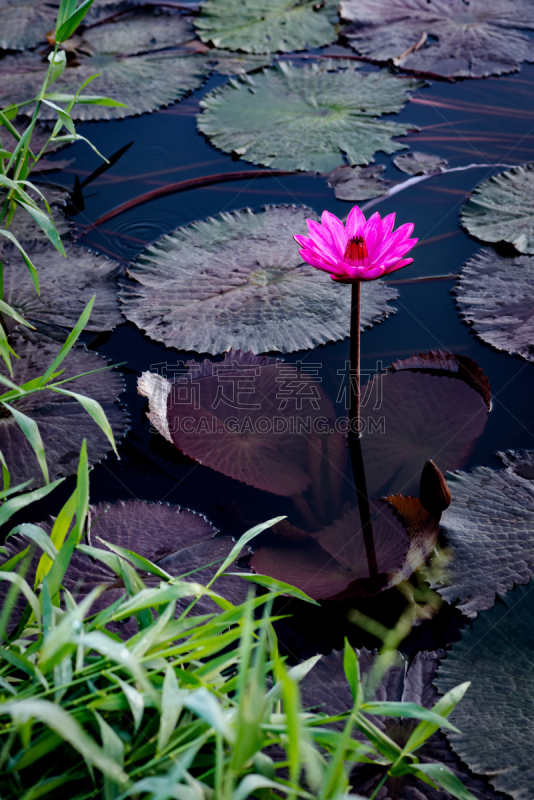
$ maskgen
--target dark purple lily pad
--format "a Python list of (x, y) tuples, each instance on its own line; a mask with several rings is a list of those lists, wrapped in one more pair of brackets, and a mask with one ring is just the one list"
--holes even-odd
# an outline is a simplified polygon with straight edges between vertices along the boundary
[[(46, 390), (34, 393), (14, 402), (13, 407), (27, 415), (37, 423), (44, 445), (51, 480), (76, 473), (81, 445), (86, 438), (89, 463), (96, 464), (112, 449), (108, 439), (76, 399)], [(115, 372), (105, 371), (76, 379), (61, 387), (96, 399), (103, 408), (117, 442), (128, 430), (128, 415), (115, 401), (124, 388), (122, 376)], [(18, 484), (33, 478), (32, 488), (42, 485), (43, 480), (33, 449), (10, 413), (5, 408), (0, 417), (0, 448), (10, 469), (12, 484)], [(13, 379), (18, 385), (42, 376), (60, 350), (61, 345), (40, 334), (15, 332), (11, 338), (13, 347), (20, 359), (12, 359)], [(62, 363), (63, 373), (60, 380), (76, 375), (105, 367), (109, 362), (78, 345), (73, 348)], [(6, 366), (1, 365), (2, 374), (6, 374)]]
[(4, 267), (4, 301), (8, 303), (30, 322), (73, 328), (91, 297), (96, 294), (95, 302), (88, 322), (85, 329), (98, 332), (110, 330), (123, 321), (118, 307), (117, 294), (117, 278), (122, 270), (119, 264), (103, 256), (72, 244), (66, 244), (66, 259), (51, 245), (36, 245), (27, 247), (25, 242), (21, 242), (37, 270), (39, 277), (40, 295), (37, 295), (31, 276), (18, 250), (13, 246), (3, 251), (2, 260)]
[(447, 737), (455, 753), (476, 772), (485, 775), (496, 790), (504, 792), (516, 800), (532, 800), (534, 796), (534, 686), (532, 672), (534, 642), (532, 621), (534, 612), (533, 582), (499, 597), (492, 608), (481, 613), (476, 621), (462, 630), (461, 640), (454, 643), (445, 660), (440, 664), (436, 685), (441, 694), (461, 682), (471, 680), (470, 688), (451, 716), (451, 721), (462, 733), (447, 732)]
[(433, 351), (395, 364), (381, 378), (381, 401), (378, 409), (372, 411), (362, 437), (362, 443), (369, 494), (378, 494), (386, 485), (389, 493), (415, 494), (421, 471), (427, 460), (433, 460), (441, 472), (460, 467), (465, 461), (485, 425), (488, 414), (488, 383), (475, 362)]
[[(372, 697), (366, 696), (366, 700), (413, 702), (430, 709), (440, 699), (432, 684), (442, 652), (423, 652), (417, 654), (409, 665), (398, 653)], [(331, 715), (347, 712), (353, 708), (352, 694), (343, 670), (343, 652), (333, 651), (330, 655), (324, 656), (300, 682), (303, 708)], [(416, 753), (422, 763), (442, 763), (452, 771), (478, 800), (505, 800), (486, 785), (483, 779), (475, 777), (452, 752), (443, 733), (437, 731)], [(444, 791), (434, 789), (411, 775), (395, 779), (389, 778), (376, 796), (380, 800), (450, 800), (450, 795)], [(349, 779), (353, 790), (368, 798), (376, 788), (384, 773), (383, 767), (361, 764), (354, 768)], [(372, 716), (372, 721), (391, 738), (402, 747), (417, 724), (416, 720)], [(376, 659), (376, 651), (361, 649), (357, 654), (364, 683)], [(457, 676), (454, 686), (466, 678)], [(357, 732), (356, 737), (363, 739)]]
[(485, 0), (470, 0), (469, 4), (461, 0), (403, 0), (341, 0), (340, 17), (350, 23), (343, 33), (357, 52), (379, 62), (391, 61), (404, 69), (449, 76), (466, 77), (480, 77), (518, 71), (521, 61), (534, 61), (534, 43), (522, 30), (534, 28), (534, 8), (528, 0), (496, 0), (490, 4)]
[(501, 256), (491, 248), (484, 248), (466, 263), (461, 272), (459, 281), (456, 287), (457, 304), (465, 321), (471, 325), (479, 338), (497, 349), (510, 353), (516, 353), (530, 361), (534, 361), (534, 256), (525, 255), (514, 258), (506, 258)]
[[(235, 542), (229, 537), (214, 538), (215, 530), (204, 516), (190, 510), (162, 503), (154, 504), (141, 501), (119, 501), (113, 504), (102, 503), (89, 507), (89, 543), (92, 547), (109, 551), (105, 542), (130, 550), (159, 565), (171, 575), (178, 577), (196, 570), (184, 580), (205, 584), (213, 577), (222, 560), (227, 557)], [(75, 549), (62, 584), (70, 591), (78, 602), (99, 584), (107, 587), (91, 608), (91, 614), (98, 613), (126, 594), (124, 585), (114, 572), (102, 562), (80, 551)], [(236, 604), (246, 601), (249, 584), (234, 575), (218, 578), (213, 590)], [(7, 553), (3, 561), (8, 559), (29, 545), (25, 537), (18, 535), (8, 539), (6, 545)], [(137, 632), (137, 623), (131, 619), (112, 624), (112, 628), (126, 638)], [(219, 607), (209, 598), (201, 597), (195, 605), (194, 614), (214, 613)], [(26, 578), (32, 587), (42, 551), (36, 547)], [(148, 587), (157, 587), (161, 579), (143, 571), (139, 574)], [(177, 603), (177, 614), (182, 611), (191, 603), (192, 598), (181, 598)], [(49, 534), (54, 521), (50, 519), (40, 524)], [(19, 614), (24, 606), (22, 599), (19, 603)]]
[(315, 599), (340, 599), (362, 595), (375, 594), (386, 586), (390, 577), (398, 573), (404, 565), (410, 542), (408, 534), (396, 511), (383, 500), (371, 500), (373, 533), (379, 577), (371, 580), (358, 508), (350, 509), (343, 517), (324, 529), (310, 534), (300, 530), (282, 525), (274, 530), (280, 534), (280, 547), (259, 547), (250, 558), (250, 565), (255, 571), (296, 586)]
[(337, 168), (331, 172), (328, 178), (328, 185), (334, 188), (336, 199), (358, 202), (387, 195), (390, 187), (394, 183), (381, 178), (386, 166), (379, 164), (375, 164), (366, 167), (345, 165)]
[[(267, 206), (261, 214), (247, 210), (227, 213), (177, 229), (148, 248), (129, 269), (129, 275), (135, 281), (124, 285), (120, 295), (124, 315), (154, 339), (179, 349), (216, 354), (235, 348), (259, 353), (272, 351), (289, 352), (311, 348), (349, 335), (350, 291), (303, 262), (293, 239), (294, 232), (306, 229), (306, 217), (315, 218), (314, 212), (303, 206)], [(394, 289), (376, 280), (362, 286), (362, 329), (380, 321), (395, 310), (387, 303), (398, 295)]]
[(342, 474), (346, 456), (344, 438), (334, 430), (336, 416), (332, 405), (314, 378), (313, 370), (306, 372), (306, 363), (296, 366), (271, 358), (230, 350), (222, 362), (214, 363), (206, 360), (199, 365), (189, 361), (188, 370), (172, 384), (161, 377), (143, 373), (137, 388), (150, 399), (149, 417), (161, 434), (187, 455), (219, 472), (263, 490), (286, 496), (300, 496), (310, 485), (321, 481), (323, 459), (329, 471)]
[[(152, 111), (181, 99), (184, 95), (200, 86), (209, 72), (209, 66), (203, 55), (164, 48), (183, 45), (194, 37), (190, 19), (179, 12), (158, 8), (136, 9), (109, 22), (86, 30), (81, 37), (76, 37), (67, 67), (53, 85), (53, 91), (61, 93), (75, 93), (90, 76), (99, 75), (84, 93), (94, 95), (103, 95), (126, 105), (122, 107), (76, 104), (71, 113), (72, 118), (79, 120), (120, 118)], [(0, 61), (0, 105), (25, 101), (37, 96), (49, 62), (38, 53), (26, 54), (7, 56)], [(56, 111), (43, 103), (40, 110), (40, 119), (56, 119)], [(33, 106), (24, 106), (28, 114)]]
[(534, 520), (534, 451), (499, 453), (506, 469), (494, 470), (484, 467), (475, 468), (471, 473), (455, 472), (448, 476), (453, 502), (442, 518), (442, 529), (447, 543), (453, 552), (445, 585), (435, 587), (448, 602), (458, 601), (458, 606), (466, 615), (475, 616), (478, 611), (489, 609), (494, 605), (496, 593), (508, 592), (515, 583), (526, 584), (534, 575), (534, 545), (532, 539)]
[(0, 49), (22, 50), (36, 46), (40, 42), (44, 42), (46, 33), (55, 28), (57, 9), (53, 4), (46, 3), (41, 0), (0, 0)]

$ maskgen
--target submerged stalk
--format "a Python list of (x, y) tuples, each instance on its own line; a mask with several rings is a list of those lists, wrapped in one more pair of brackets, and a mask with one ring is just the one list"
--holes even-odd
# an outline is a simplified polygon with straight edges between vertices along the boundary
[(360, 404), (361, 400), (360, 383), (360, 319), (361, 297), (361, 281), (356, 280), (352, 284), (351, 313), (350, 328), (350, 349), (349, 358), (350, 362), (349, 383), (349, 421), (348, 442), (356, 490), (370, 577), (376, 577), (378, 572), (372, 527), (371, 515), (364, 466), (360, 430), (361, 425)]

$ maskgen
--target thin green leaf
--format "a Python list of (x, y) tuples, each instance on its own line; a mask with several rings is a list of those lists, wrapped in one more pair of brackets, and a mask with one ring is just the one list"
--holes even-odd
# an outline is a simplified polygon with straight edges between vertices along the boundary
[(271, 527), (281, 520), (285, 519), (285, 516), (280, 516), (255, 526), (243, 534), (219, 567), (215, 575), (207, 585), (208, 589), (213, 583), (226, 569), (240, 553), (242, 549), (246, 544), (265, 530)]
[(437, 763), (425, 764), (420, 764), (408, 766), (409, 771), (413, 774), (419, 777), (425, 776), (442, 788), (458, 800), (477, 800), (474, 796), (450, 770), (442, 764)]
[(422, 719), (455, 732), (459, 733), (458, 729), (444, 717), (415, 703), (408, 702), (384, 701), (382, 702), (366, 702), (361, 707), (361, 711), (370, 714), (396, 717)]
[(41, 435), (37, 424), (34, 420), (12, 406), (5, 402), (1, 404), (10, 411), (23, 433), (26, 437), (35, 453), (38, 463), (47, 484), (49, 483), (49, 477), (48, 468), (46, 462), (46, 457)]
[(26, 202), (17, 199), (18, 203), (27, 210), (27, 211), (42, 230), (50, 241), (63, 256), (66, 257), (66, 253), (59, 234), (51, 217), (50, 217), (39, 209), (30, 205)]
[(230, 575), (238, 576), (249, 582), (263, 586), (273, 592), (295, 597), (308, 603), (320, 606), (320, 603), (310, 597), (300, 589), (289, 584), (266, 575), (254, 574), (247, 574), (236, 572), (234, 573), (226, 573)]
[(85, 0), (78, 9), (65, 18), (65, 21), (58, 25), (56, 32), (56, 42), (60, 43), (66, 41), (76, 30), (82, 22), (93, 2), (93, 0)]
[(97, 295), (93, 295), (80, 316), (76, 325), (67, 338), (59, 353), (43, 375), (42, 380), (45, 384), (49, 380), (51, 376), (57, 369), (73, 346), (86, 325), (91, 313), (92, 308)]
[(30, 273), (37, 294), (40, 295), (38, 276), (37, 271), (26, 252), (15, 236), (9, 231), (4, 229), (0, 229), (0, 235), (1, 235), (9, 239), (18, 249)]
[(48, 555), (51, 560), (54, 560), (58, 552), (50, 538), (42, 528), (37, 525), (30, 523), (23, 523), (15, 527), (8, 535), (6, 539), (13, 535), (18, 534), (24, 536), (34, 542)]
[(72, 397), (77, 400), (97, 424), (108, 439), (117, 457), (119, 456), (111, 426), (108, 421), (105, 413), (100, 403), (92, 398), (82, 395), (72, 391), (55, 387), (51, 387), (53, 391), (68, 396)]
[[(442, 717), (448, 717), (453, 710), (463, 697), (470, 685), (470, 682), (465, 682), (454, 688), (445, 695), (439, 699), (432, 709), (433, 712), (438, 714)], [(438, 728), (438, 726), (427, 721), (422, 721), (414, 730), (404, 748), (403, 753), (407, 753), (412, 752), (422, 745)]]

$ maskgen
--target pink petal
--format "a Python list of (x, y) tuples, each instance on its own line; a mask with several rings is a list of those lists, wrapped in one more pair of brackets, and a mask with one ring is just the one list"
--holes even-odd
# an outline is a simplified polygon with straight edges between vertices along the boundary
[(319, 269), (329, 273), (337, 272), (339, 268), (325, 261), (319, 257), (312, 251), (304, 249), (300, 249), (299, 252), (303, 260), (312, 266)]
[(309, 247), (313, 245), (313, 240), (306, 237), (302, 235), (294, 235), (294, 240), (302, 247)]
[(379, 234), (381, 219), (379, 213), (377, 212), (371, 216), (367, 222), (365, 228), (365, 239), (370, 259), (372, 259), (372, 255), (378, 242), (380, 241)]
[(413, 262), (413, 259), (405, 259), (397, 261), (394, 265), (390, 267), (386, 267), (384, 274), (389, 274), (402, 268)]
[(384, 218), (380, 224), (380, 238), (385, 239), (391, 232), (395, 226), (395, 211), (393, 214), (389, 214)]
[(346, 224), (346, 232), (349, 239), (354, 236), (363, 235), (363, 231), (366, 223), (365, 217), (359, 207), (356, 204), (349, 213)]
[(320, 250), (328, 257), (332, 256), (339, 258), (343, 258), (345, 246), (340, 250), (337, 241), (333, 236), (330, 229), (312, 220), (307, 220), (309, 231), (311, 235), (311, 240), (313, 241), (315, 248)]
[(348, 235), (342, 222), (334, 215), (327, 211), (324, 211), (321, 218), (321, 225), (328, 229), (332, 237), (336, 244), (338, 254), (343, 256), (348, 239)]

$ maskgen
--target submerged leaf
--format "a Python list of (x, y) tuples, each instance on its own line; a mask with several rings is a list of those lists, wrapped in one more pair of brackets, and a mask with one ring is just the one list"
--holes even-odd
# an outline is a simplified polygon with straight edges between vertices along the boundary
[(518, 800), (532, 800), (534, 793), (534, 686), (531, 667), (534, 650), (532, 619), (534, 612), (534, 594), (532, 583), (500, 596), (492, 609), (483, 612), (473, 624), (463, 629), (461, 640), (452, 644), (452, 649), (440, 666), (436, 685), (443, 694), (460, 681), (471, 680), (469, 691), (453, 713), (452, 720), (462, 733), (447, 733), (452, 748), (472, 770), (486, 776), (492, 786)]
[(470, 0), (469, 4), (461, 0), (348, 0), (341, 0), (340, 16), (351, 24), (342, 31), (356, 51), (378, 62), (391, 60), (396, 65), (406, 69), (460, 77), (479, 77), (516, 71), (523, 60), (534, 60), (533, 42), (521, 29), (534, 29), (534, 8), (528, 0)]
[(235, 153), (247, 161), (286, 170), (329, 171), (348, 162), (352, 164), (368, 164), (379, 149), (390, 154), (406, 146), (393, 141), (391, 137), (403, 135), (414, 126), (378, 119), (382, 114), (399, 112), (409, 98), (409, 92), (422, 84), (412, 79), (400, 80), (386, 71), (362, 74), (354, 61), (328, 61), (297, 67), (288, 62), (282, 62), (257, 74), (236, 80), (207, 94), (201, 102), (204, 111), (198, 118), (198, 129), (208, 136), (214, 145), (225, 152)]
[[(101, 460), (111, 448), (108, 439), (91, 417), (74, 398), (46, 390), (37, 392), (11, 402), (12, 406), (36, 422), (45, 445), (45, 453), (51, 480), (76, 473), (82, 440), (86, 439), (89, 462), (94, 464)], [(123, 378), (115, 372), (105, 371), (76, 379), (62, 387), (90, 397), (98, 401), (106, 414), (116, 440), (123, 436), (128, 426), (128, 417), (115, 400), (123, 389)], [(32, 489), (43, 483), (31, 446), (10, 413), (5, 410), (0, 414), (0, 448), (9, 466), (13, 485), (33, 478)], [(10, 342), (20, 359), (13, 359), (13, 380), (18, 385), (40, 377), (58, 354), (61, 346), (42, 335), (14, 332)], [(79, 345), (71, 350), (63, 362), (61, 380), (76, 375), (105, 367), (108, 362)]]
[[(438, 351), (431, 352), (393, 363), (386, 374), (378, 377), (376, 410), (371, 409), (362, 438), (362, 444), (369, 494), (376, 494), (386, 488), (389, 492), (414, 494), (417, 490), (421, 471), (426, 461), (433, 460), (441, 472), (459, 467), (464, 463), (485, 425), (489, 410), (489, 385), (478, 365), (470, 359)], [(362, 417), (367, 417), (367, 409), (363, 408)]]
[[(52, 86), (54, 103), (62, 102), (62, 96), (73, 95), (88, 78), (98, 74), (81, 95), (108, 97), (127, 107), (79, 102), (72, 108), (71, 117), (76, 120), (119, 118), (152, 111), (179, 100), (187, 93), (199, 87), (209, 71), (206, 59), (201, 55), (163, 49), (184, 44), (194, 37), (189, 18), (172, 11), (152, 8), (134, 10), (126, 16), (122, 15), (112, 21), (86, 30), (76, 50), (76, 56)], [(48, 65), (38, 54), (9, 55), (0, 61), (0, 105), (27, 100), (37, 96)], [(55, 119), (58, 112), (44, 103), (39, 113), (42, 119)], [(26, 106), (28, 113), (33, 110), (33, 106)]]
[(358, 202), (388, 194), (389, 188), (394, 183), (381, 178), (386, 166), (377, 164), (366, 167), (352, 166), (345, 165), (337, 168), (331, 172), (328, 178), (328, 185), (335, 189), (335, 195), (337, 199)]
[(394, 157), (393, 161), (398, 168), (402, 171), (412, 175), (432, 174), (441, 172), (447, 168), (447, 160), (440, 157), (413, 151), (415, 152), (404, 153)]
[(200, 365), (190, 361), (165, 391), (161, 377), (144, 373), (137, 389), (150, 398), (149, 418), (162, 434), (184, 453), (205, 465), (256, 488), (285, 496), (299, 496), (322, 472), (323, 457), (329, 469), (342, 473), (346, 450), (343, 436), (334, 430), (336, 416), (331, 403), (314, 379), (314, 370), (306, 372), (306, 365), (294, 365), (244, 352), (231, 350), (222, 362), (212, 363), (207, 360)]
[(526, 584), (534, 575), (534, 547), (532, 536), (534, 521), (534, 451), (509, 451), (505, 454), (499, 453), (506, 469), (496, 470), (478, 466), (470, 473), (456, 472), (449, 475), (448, 479), (453, 499), (452, 504), (442, 517), (442, 528), (446, 541), (452, 552), (452, 562), (449, 566), (446, 585), (435, 587), (448, 602), (458, 601), (458, 607), (466, 614), (473, 616), (479, 611), (493, 607), (496, 593), (508, 592), (515, 583)]
[[(293, 239), (294, 232), (305, 229), (305, 217), (316, 218), (311, 210), (302, 206), (267, 206), (261, 214), (247, 210), (227, 213), (177, 229), (148, 248), (130, 267), (128, 273), (136, 282), (124, 284), (120, 297), (124, 315), (155, 340), (164, 342), (167, 347), (215, 354), (234, 349), (252, 350), (256, 353), (272, 351), (289, 352), (311, 348), (349, 335), (350, 291), (303, 263)], [(394, 310), (386, 303), (397, 296), (394, 289), (374, 280), (365, 283), (362, 289), (362, 328), (379, 321)]]
[(90, 299), (96, 293), (96, 299), (90, 317), (85, 329), (99, 332), (109, 330), (122, 322), (117, 299), (117, 278), (122, 269), (116, 262), (76, 245), (66, 245), (66, 259), (51, 245), (39, 245), (27, 247), (21, 242), (37, 270), (40, 284), (40, 296), (36, 293), (30, 274), (19, 252), (13, 246), (1, 254), (4, 267), (4, 301), (8, 303), (30, 322), (73, 328)]
[(466, 263), (461, 272), (459, 281), (455, 289), (457, 304), (465, 321), (471, 325), (479, 338), (497, 349), (510, 353), (516, 353), (528, 360), (534, 361), (534, 305), (532, 301), (534, 293), (534, 257), (525, 255), (514, 258), (506, 258), (501, 256), (491, 248), (484, 248)]
[(485, 242), (496, 242), (503, 241), (511, 243), (521, 253), (534, 254), (534, 164), (527, 164), (498, 174), (483, 182), (478, 186), (462, 209), (461, 222), (470, 234)]
[(279, 527), (280, 547), (259, 547), (250, 558), (250, 566), (257, 572), (294, 585), (314, 599), (341, 599), (349, 597), (372, 595), (385, 588), (389, 578), (401, 570), (409, 548), (409, 540), (407, 532), (394, 510), (383, 500), (371, 500), (372, 528), (379, 576), (371, 579), (358, 507), (351, 509), (339, 520), (319, 531), (311, 534), (283, 526)]
[(201, 14), (195, 21), (195, 26), (202, 42), (211, 42), (217, 47), (243, 51), (249, 53), (259, 53), (287, 52), (319, 47), (335, 41), (337, 34), (334, 26), (337, 21), (337, 5), (329, 0), (325, 3), (318, 4), (315, 0), (262, 0), (209, 0), (201, 5)]
[[(356, 651), (362, 676), (365, 701), (414, 703), (430, 710), (440, 698), (432, 685), (437, 669), (441, 652), (418, 652), (409, 665), (399, 653), (392, 656), (392, 663), (373, 692), (369, 680), (371, 671), (377, 664), (377, 653), (363, 648)], [(343, 669), (343, 652), (333, 651), (330, 655), (324, 656), (306, 675), (300, 683), (303, 708), (332, 716), (351, 711), (353, 707), (352, 694)], [(439, 762), (453, 772), (478, 800), (505, 800), (490, 789), (482, 780), (473, 776), (452, 752), (442, 731), (436, 731), (416, 753), (422, 764)], [(411, 774), (400, 777), (389, 777), (378, 796), (381, 800), (450, 800), (451, 794), (424, 784)], [(350, 775), (351, 788), (365, 797), (370, 797), (384, 775), (384, 767), (361, 764), (355, 766)], [(417, 720), (372, 715), (369, 719), (401, 747), (405, 745), (411, 733), (417, 726)], [(340, 729), (343, 724), (339, 722), (328, 725)], [(363, 742), (368, 742), (356, 731), (355, 736)], [(453, 685), (463, 682), (464, 678), (460, 676)], [(462, 708), (465, 697), (457, 707)]]

